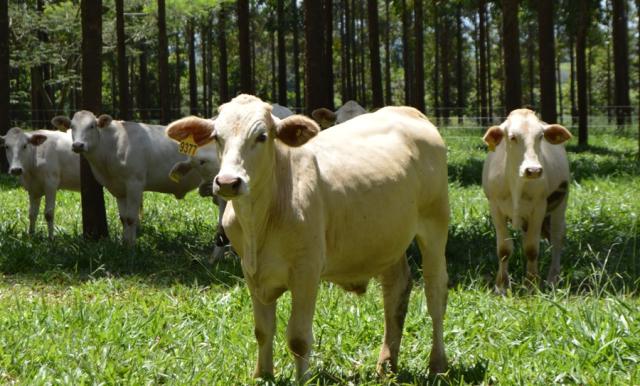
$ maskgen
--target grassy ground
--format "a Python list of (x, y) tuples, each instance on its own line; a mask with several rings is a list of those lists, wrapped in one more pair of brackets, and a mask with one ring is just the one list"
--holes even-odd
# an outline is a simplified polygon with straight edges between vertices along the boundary
[[(447, 255), (452, 283), (444, 335), (452, 370), (438, 379), (425, 373), (430, 344), (430, 324), (418, 271), (409, 309), (400, 359), (401, 370), (396, 379), (377, 379), (374, 368), (382, 335), (382, 305), (379, 286), (374, 283), (361, 298), (323, 284), (314, 325), (316, 342), (313, 357), (314, 382), (340, 384), (418, 383), (587, 384), (640, 384), (640, 301), (637, 296), (640, 272), (640, 232), (638, 228), (640, 177), (633, 136), (605, 131), (592, 135), (593, 148), (583, 149), (569, 146), (573, 176), (567, 222), (569, 227), (563, 262), (562, 281), (558, 290), (528, 294), (520, 290), (524, 260), (519, 252), (512, 258), (511, 271), (516, 286), (506, 298), (491, 295), (491, 283), (497, 266), (494, 236), (486, 201), (479, 185), (485, 151), (480, 140), (480, 130), (446, 130), (442, 130), (450, 149), (449, 162), (452, 221)], [(80, 239), (79, 195), (62, 191), (58, 196), (56, 240), (46, 240), (44, 222), (39, 222), (38, 235), (30, 238), (27, 234), (27, 196), (9, 176), (0, 179), (0, 356), (0, 383), (33, 384), (80, 384), (84, 383), (131, 384), (249, 384), (256, 354), (250, 301), (238, 262), (230, 257), (215, 267), (207, 264), (215, 226), (215, 211), (209, 202), (192, 193), (183, 202), (160, 194), (145, 195), (145, 218), (138, 247), (132, 252), (120, 246), (117, 238), (120, 233), (114, 201), (106, 195), (112, 240), (91, 244)], [(293, 378), (294, 366), (283, 337), (289, 304), (287, 294), (279, 303), (275, 359), (277, 383), (286, 384)], [(544, 243), (541, 272), (546, 273), (549, 261), (548, 245)], [(419, 259), (414, 248), (410, 248), (412, 262)]]

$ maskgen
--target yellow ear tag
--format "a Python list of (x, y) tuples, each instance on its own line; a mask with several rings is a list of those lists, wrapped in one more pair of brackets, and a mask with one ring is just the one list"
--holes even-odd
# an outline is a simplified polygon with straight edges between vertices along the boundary
[(488, 144), (488, 150), (491, 152), (495, 151), (496, 145), (492, 143), (488, 143), (487, 146)]
[(192, 134), (191, 133), (188, 137), (179, 143), (179, 152), (188, 156), (193, 156), (197, 153), (198, 147), (194, 139)]

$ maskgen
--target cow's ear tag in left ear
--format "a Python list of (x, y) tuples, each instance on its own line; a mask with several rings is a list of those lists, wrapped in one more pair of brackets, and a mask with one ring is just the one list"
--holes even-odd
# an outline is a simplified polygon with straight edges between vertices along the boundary
[(496, 147), (495, 144), (491, 143), (489, 143), (488, 146), (488, 151), (493, 152), (494, 152)]
[(188, 156), (193, 156), (197, 153), (198, 147), (194, 139), (192, 134), (191, 134), (179, 143), (179, 152)]

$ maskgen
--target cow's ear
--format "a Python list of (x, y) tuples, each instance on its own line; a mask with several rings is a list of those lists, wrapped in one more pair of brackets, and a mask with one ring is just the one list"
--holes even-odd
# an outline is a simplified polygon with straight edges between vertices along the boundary
[(71, 123), (68, 117), (64, 116), (54, 116), (56, 117), (52, 118), (51, 123), (55, 128), (61, 131), (65, 131), (69, 129)]
[(187, 161), (182, 161), (175, 164), (169, 173), (169, 178), (176, 182), (178, 182), (187, 174), (193, 169), (191, 163), (188, 159)]
[(33, 134), (29, 137), (28, 142), (34, 146), (38, 146), (45, 142), (47, 140), (47, 136), (42, 134)]
[(336, 113), (326, 108), (320, 108), (313, 110), (312, 115), (313, 119), (324, 129), (330, 127), (334, 125), (337, 118)]
[(490, 151), (495, 151), (496, 146), (501, 142), (504, 136), (504, 130), (498, 126), (491, 126), (486, 132), (482, 140), (487, 144)]
[(558, 124), (551, 124), (544, 127), (544, 136), (547, 141), (552, 144), (560, 144), (572, 138), (571, 133), (564, 127)]
[(0, 135), (0, 146), (4, 146), (5, 142), (5, 137)]
[(113, 119), (110, 115), (106, 114), (101, 114), (97, 119), (97, 126), (100, 128), (104, 128), (108, 127), (111, 123)]
[(301, 115), (292, 115), (276, 123), (276, 137), (281, 141), (291, 147), (297, 147), (304, 144), (319, 133), (320, 128), (316, 122), (305, 116)]
[(173, 122), (165, 130), (166, 135), (175, 141), (180, 142), (191, 136), (198, 147), (201, 147), (215, 140), (214, 121), (210, 119), (205, 119), (194, 116), (189, 116)]

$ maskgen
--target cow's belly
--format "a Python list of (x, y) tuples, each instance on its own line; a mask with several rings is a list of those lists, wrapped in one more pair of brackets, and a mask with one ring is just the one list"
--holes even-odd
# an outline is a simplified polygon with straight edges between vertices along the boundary
[(511, 196), (510, 198), (502, 199), (498, 200), (498, 206), (500, 210), (506, 217), (510, 219), (514, 219), (514, 216), (518, 216), (524, 220), (528, 220), (532, 213), (534, 209), (539, 205), (546, 205), (545, 201), (535, 200), (533, 198), (522, 196), (518, 201), (518, 210), (516, 214)]

